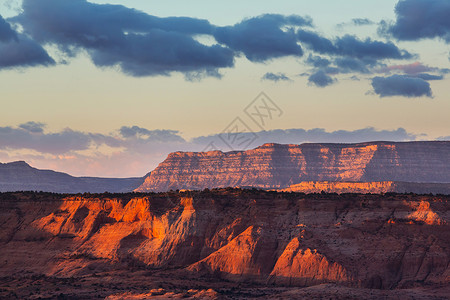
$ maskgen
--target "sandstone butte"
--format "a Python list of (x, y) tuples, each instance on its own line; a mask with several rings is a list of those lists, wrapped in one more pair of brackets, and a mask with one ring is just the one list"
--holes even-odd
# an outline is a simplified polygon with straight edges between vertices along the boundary
[[(284, 189), (303, 182), (374, 182), (378, 182), (378, 187), (359, 186), (355, 185), (349, 189), (371, 192), (387, 191), (391, 188), (399, 192), (408, 186), (395, 184), (392, 182), (436, 183), (450, 183), (450, 142), (432, 141), (434, 142), (372, 142), (356, 144), (310, 144), (292, 145), (266, 144), (252, 150), (227, 152), (215, 151), (195, 153), (191, 152), (173, 152), (153, 171), (146, 177), (144, 183), (135, 190), (141, 192), (157, 192), (181, 189), (196, 189), (230, 187), (253, 187), (267, 189)], [(447, 184), (444, 191), (450, 190)]]
[[(321, 286), (325, 284), (352, 292), (366, 288), (386, 290), (386, 292), (367, 292), (367, 299), (426, 299), (431, 295), (404, 297), (416, 288), (427, 288), (437, 291), (450, 285), (450, 222), (449, 196), (401, 194), (372, 195), (302, 194), (258, 191), (227, 188), (198, 192), (76, 196), (64, 197), (56, 194), (18, 193), (0, 194), (0, 258), (0, 282), (9, 282), (0, 289), (0, 297), (11, 297), (11, 295), (45, 297), (57, 294), (54, 288), (44, 288), (66, 278), (63, 285), (75, 295), (90, 297), (94, 294), (112, 299), (146, 298), (152, 295), (168, 296), (193, 295), (215, 298), (228, 295), (250, 284), (279, 293), (286, 291), (285, 299), (295, 298), (293, 293), (314, 293), (314, 290), (293, 290), (288, 288), (296, 287)], [(316, 298), (332, 290), (328, 285)], [(91, 284), (94, 290), (82, 290)], [(191, 283), (201, 290), (191, 290)], [(34, 283), (46, 281), (37, 288)], [(126, 270), (114, 277), (121, 270)]]

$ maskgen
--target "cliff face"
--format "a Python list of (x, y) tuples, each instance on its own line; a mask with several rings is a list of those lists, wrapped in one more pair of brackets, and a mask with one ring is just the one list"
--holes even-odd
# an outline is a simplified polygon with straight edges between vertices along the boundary
[(136, 191), (163, 191), (181, 189), (199, 189), (219, 187), (251, 186), (261, 188), (281, 189), (305, 181), (361, 181), (365, 182), (378, 181), (433, 182), (450, 183), (450, 142), (409, 142), (401, 143), (379, 142), (356, 144), (313, 144), (291, 145), (267, 144), (252, 150), (223, 153), (219, 151), (214, 151), (203, 153), (191, 153), (177, 152), (172, 154), (145, 178), (145, 182)]
[(152, 269), (151, 274), (162, 272), (170, 277), (197, 278), (202, 276), (236, 282), (298, 286), (309, 286), (324, 283), (342, 284), (346, 286), (390, 289), (411, 287), (417, 285), (445, 285), (450, 283), (449, 197), (403, 195), (391, 196), (369, 195), (308, 195), (226, 189), (212, 192), (201, 192), (162, 194), (145, 196), (129, 195), (122, 198), (89, 198), (71, 197), (62, 199), (53, 195), (51, 199), (42, 195), (30, 194), (3, 195), (0, 204), (0, 243), (0, 257), (4, 258), (0, 266), (0, 277), (30, 272), (52, 276), (75, 278), (125, 268)]
[(340, 182), (318, 181), (307, 181), (292, 185), (288, 188), (279, 190), (281, 191), (290, 192), (313, 193), (319, 193), (323, 192), (334, 193), (377, 193), (377, 194), (390, 192), (395, 193), (406, 193), (429, 194), (429, 193), (450, 195), (450, 183), (421, 183), (399, 182), (388, 181), (376, 182)]
[(138, 187), (143, 182), (143, 178), (107, 178), (85, 177), (74, 177), (64, 173), (47, 170), (41, 170), (34, 168), (22, 161), (3, 164), (4, 163), (0, 163), (0, 192), (27, 191), (39, 191), (61, 193), (82, 193), (89, 192), (93, 193), (114, 192), (128, 192)]

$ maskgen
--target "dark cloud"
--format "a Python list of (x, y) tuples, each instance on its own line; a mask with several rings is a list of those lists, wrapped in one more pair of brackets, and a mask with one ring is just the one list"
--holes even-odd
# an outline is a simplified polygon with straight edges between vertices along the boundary
[(26, 67), (42, 65), (45, 66), (54, 65), (55, 61), (52, 59), (44, 48), (33, 40), (23, 35), (19, 35), (17, 40), (12, 40), (8, 42), (2, 43), (0, 41), (0, 69), (14, 68), (19, 67)]
[(322, 70), (318, 70), (318, 71), (311, 75), (310, 75), (308, 79), (309, 83), (313, 84), (318, 87), (325, 87), (330, 85), (334, 83), (336, 81), (335, 80)]
[(416, 78), (403, 75), (393, 75), (389, 77), (374, 77), (372, 80), (372, 84), (375, 93), (381, 97), (401, 96), (406, 97), (421, 97), (423, 96), (432, 97), (432, 92), (430, 86), (428, 82), (420, 78)]
[(24, 35), (19, 34), (13, 30), (10, 24), (0, 15), (0, 70), (10, 68), (42, 65), (46, 66), (55, 64), (54, 60), (50, 57), (45, 49), (33, 40)]
[(1, 15), (0, 16), (0, 42), (8, 42), (12, 40), (17, 40), (17, 36), (16, 32), (12, 29), (9, 23), (5, 21)]
[(436, 80), (443, 80), (444, 78), (444, 76), (442, 75), (437, 75), (425, 73), (421, 73), (414, 76), (416, 77), (425, 80), (429, 81)]
[(370, 73), (368, 66), (372, 64), (374, 62), (370, 62), (362, 60), (349, 57), (339, 57), (341, 58), (336, 58), (334, 62), (337, 67), (338, 67), (340, 72), (343, 73), (357, 72), (360, 73)]
[[(26, 33), (41, 44), (56, 45), (70, 56), (74, 56), (81, 50), (85, 50), (95, 65), (101, 67), (118, 67), (125, 73), (132, 76), (170, 75), (171, 72), (182, 72), (188, 80), (197, 80), (207, 76), (220, 77), (219, 69), (233, 67), (235, 56), (242, 53), (252, 62), (262, 62), (272, 59), (287, 56), (300, 56), (304, 53), (297, 41), (295, 30), (298, 26), (311, 26), (311, 19), (298, 16), (286, 16), (269, 14), (245, 20), (233, 26), (219, 27), (212, 25), (206, 20), (184, 17), (159, 18), (121, 5), (98, 4), (90, 3), (85, 0), (23, 0), (23, 13), (13, 19), (22, 25)], [(217, 40), (217, 44), (207, 45), (198, 41), (198, 35), (206, 35)]]
[(448, 43), (450, 43), (450, 2), (447, 0), (402, 0), (397, 3), (395, 10), (396, 14), (396, 19), (395, 23), (390, 25), (386, 23), (382, 24), (385, 32), (391, 34), (396, 38), (400, 40), (417, 40), (425, 38), (442, 38)]
[[(233, 26), (222, 27), (216, 29), (214, 36), (218, 42), (226, 45), (232, 49), (243, 53), (250, 61), (261, 62), (275, 58), (286, 56), (303, 56), (302, 48), (298, 45), (297, 40), (293, 26), (311, 26), (311, 20), (296, 16), (286, 16), (267, 14), (261, 16), (245, 20)], [(287, 30), (282, 30), (286, 27), (292, 27)]]
[(327, 58), (324, 58), (320, 56), (315, 56), (310, 54), (308, 57), (308, 60), (307, 58), (306, 63), (318, 68), (328, 67), (331, 63)]
[(283, 73), (279, 73), (275, 74), (276, 73), (267, 72), (262, 78), (262, 80), (267, 80), (276, 82), (283, 81), (290, 81), (292, 80)]
[(338, 24), (337, 27), (341, 29), (346, 26), (363, 26), (372, 25), (376, 24), (376, 23), (366, 18), (355, 18), (350, 21), (351, 22), (346, 22)]
[(298, 30), (297, 35), (298, 39), (302, 42), (306, 44), (314, 51), (318, 53), (325, 54), (336, 54), (336, 49), (332, 42), (328, 39), (323, 37), (318, 34), (311, 31), (303, 30)]
[(409, 59), (413, 57), (408, 51), (399, 49), (396, 45), (391, 42), (384, 42), (372, 40), (368, 38), (364, 40), (359, 40), (356, 36), (350, 35), (344, 35), (343, 37), (339, 37), (332, 41), (313, 32), (300, 29), (297, 34), (300, 41), (306, 44), (314, 51), (323, 54), (346, 56), (361, 59)]
[(84, 0), (24, 0), (23, 5), (23, 13), (15, 19), (23, 25), (26, 32), (39, 42), (59, 45), (63, 50), (72, 49), (85, 49), (90, 56), (95, 65), (102, 67), (119, 66), (124, 73), (134, 76), (169, 75), (170, 72), (176, 71), (188, 74), (192, 72), (218, 76), (218, 68), (233, 67), (234, 61), (233, 51), (218, 45), (206, 46), (194, 39), (193, 34), (210, 34), (214, 28), (208, 21), (189, 18), (159, 18), (119, 5), (102, 5), (90, 3)]
[[(390, 74), (390, 73), (398, 71), (403, 73), (409, 77), (414, 78), (419, 78), (425, 80), (443, 80), (444, 78), (443, 74), (448, 74), (447, 69), (442, 69), (425, 65), (419, 62), (415, 62), (410, 64), (398, 65), (384, 66), (378, 69), (374, 70), (374, 72), (381, 73)], [(441, 74), (437, 74), (439, 75), (427, 73), (430, 72), (436, 72)]]
[(352, 20), (352, 24), (356, 26), (372, 25), (375, 24), (374, 22), (369, 19), (365, 18), (355, 18), (353, 19)]
[(368, 38), (364, 40), (360, 40), (356, 37), (351, 35), (346, 35), (339, 38), (335, 41), (335, 45), (338, 54), (350, 56), (358, 58), (381, 59), (409, 59), (413, 57), (412, 55), (405, 50), (400, 50), (396, 45), (391, 42), (387, 42), (375, 41)]
[(46, 125), (44, 123), (31, 121), (26, 123), (18, 125), (19, 128), (23, 129), (32, 133), (43, 133), (44, 129)]

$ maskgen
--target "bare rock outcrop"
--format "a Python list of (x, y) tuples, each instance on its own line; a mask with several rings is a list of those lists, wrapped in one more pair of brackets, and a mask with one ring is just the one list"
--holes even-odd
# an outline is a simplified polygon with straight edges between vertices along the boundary
[(355, 144), (311, 144), (291, 145), (267, 144), (252, 150), (227, 152), (215, 151), (199, 153), (181, 152), (172, 153), (153, 171), (146, 177), (144, 182), (136, 191), (144, 192), (151, 191), (157, 192), (180, 189), (196, 189), (247, 186), (270, 189), (282, 189), (306, 181), (357, 182), (374, 182), (389, 181), (435, 183), (450, 183), (450, 142), (440, 141), (428, 142), (374, 142)]
[(384, 289), (405, 288), (424, 285), (448, 285), (450, 281), (449, 196), (392, 195), (348, 195), (283, 193), (233, 189), (222, 190), (141, 195), (129, 194), (119, 198), (98, 195), (89, 198), (76, 196), (64, 198), (53, 195), (22, 193), (0, 195), (0, 243), (0, 256), (5, 259), (0, 266), (0, 277), (9, 274), (21, 274), (29, 271), (47, 276), (74, 277), (124, 268), (135, 268), (169, 273), (173, 276), (225, 279), (229, 281), (288, 286), (308, 286), (331, 283), (354, 287), (364, 287)]

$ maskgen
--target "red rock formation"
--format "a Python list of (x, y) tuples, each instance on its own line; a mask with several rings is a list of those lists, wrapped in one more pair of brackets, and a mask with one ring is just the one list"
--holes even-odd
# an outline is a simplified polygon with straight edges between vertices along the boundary
[(363, 182), (384, 181), (424, 182), (450, 182), (450, 142), (408, 142), (404, 143), (384, 142), (372, 142), (357, 144), (313, 144), (291, 145), (266, 144), (253, 150), (228, 152), (215, 151), (203, 153), (189, 153), (179, 152), (173, 153), (153, 171), (146, 177), (145, 182), (135, 191), (163, 191), (181, 189), (201, 189), (205, 188), (247, 186), (274, 189), (286, 188), (292, 185), (305, 181), (341, 181)]
[(387, 289), (420, 285), (441, 285), (450, 283), (449, 226), (449, 197), (406, 195), (311, 195), (226, 189), (224, 190), (150, 195), (143, 197), (136, 195), (124, 199), (104, 197), (94, 198), (76, 197), (47, 199), (35, 194), (17, 194), (0, 200), (0, 243), (0, 257), (5, 258), (0, 267), (0, 277), (30, 271), (48, 276), (75, 277), (100, 272), (110, 272), (119, 268), (150, 268), (170, 271), (188, 278), (204, 276), (233, 281), (305, 286), (331, 282), (345, 285)]
[(350, 282), (351, 278), (345, 268), (336, 262), (332, 263), (328, 261), (328, 259), (316, 250), (312, 250), (308, 248), (303, 249), (299, 238), (294, 238), (287, 246), (277, 261), (270, 275), (273, 283), (287, 285), (308, 286), (325, 282)]
[(450, 194), (450, 183), (420, 183), (398, 182), (391, 181), (373, 182), (340, 182), (318, 181), (305, 181), (280, 190), (278, 191), (291, 192), (314, 193), (326, 192), (329, 193), (384, 193), (392, 192), (397, 193), (413, 193), (426, 194), (430, 193), (439, 194)]

